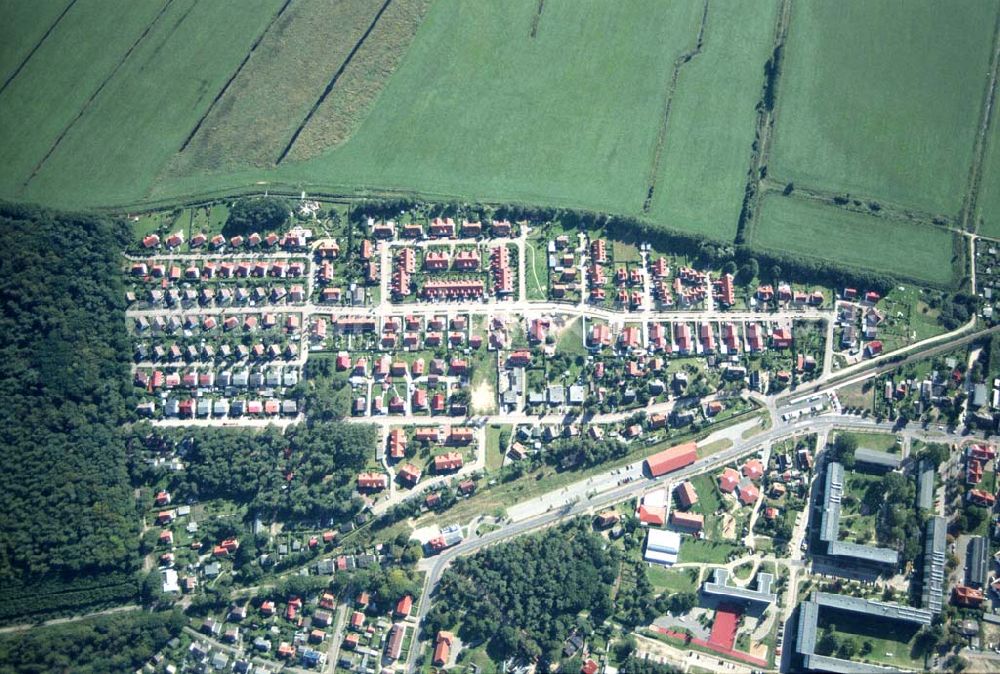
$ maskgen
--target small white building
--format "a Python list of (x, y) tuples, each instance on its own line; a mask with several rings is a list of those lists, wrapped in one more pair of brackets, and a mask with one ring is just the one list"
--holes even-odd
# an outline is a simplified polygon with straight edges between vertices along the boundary
[(644, 560), (669, 566), (677, 562), (681, 541), (680, 534), (676, 532), (650, 528), (647, 533), (646, 547)]
[(178, 575), (176, 569), (165, 569), (163, 572), (163, 593), (180, 592), (180, 588), (178, 582)]

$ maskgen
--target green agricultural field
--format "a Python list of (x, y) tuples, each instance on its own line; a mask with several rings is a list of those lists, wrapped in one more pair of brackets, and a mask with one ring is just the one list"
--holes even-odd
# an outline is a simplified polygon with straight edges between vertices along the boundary
[(6, 83), (35, 48), (39, 46), (46, 33), (55, 26), (61, 15), (71, 4), (71, 0), (48, 0), (40, 2), (25, 2), (21, 0), (0, 0), (0, 16), (4, 18), (3, 38), (0, 42), (0, 87)]
[(752, 245), (757, 248), (778, 250), (793, 254), (814, 257), (832, 262), (871, 269), (902, 278), (910, 278), (943, 286), (955, 283), (952, 261), (954, 235), (947, 230), (930, 225), (920, 225), (852, 212), (815, 202), (769, 194), (763, 199), (760, 219), (754, 230)]
[[(433, 3), (403, 59), (363, 121), (345, 143), (303, 162), (295, 151), (278, 167), (178, 174), (171, 163), (189, 133), (270, 20), (279, 2), (259, 0), (235, 13), (227, 3), (199, 3), (184, 21), (176, 21), (192, 0), (176, 0), (66, 136), (22, 196), (55, 205), (106, 206), (268, 184), (307, 189), (313, 186), (349, 193), (375, 189), (554, 204), (636, 213), (641, 211), (664, 107), (664, 94), (675, 59), (693, 44), (703, 11), (700, 3), (635, 2), (623, 7), (595, 1), (549, 0), (540, 9), (537, 0), (502, 3), (466, 3), (444, 0)], [(61, 62), (16, 79), (23, 89), (2, 112), (18, 119), (45, 73), (66, 73), (51, 86), (52, 108), (65, 111), (64, 119), (41, 142), (35, 132), (28, 147), (10, 141), (26, 134), (27, 122), (0, 132), (8, 165), (21, 166), (0, 183), (0, 195), (19, 197), (18, 188), (99, 83), (151, 18), (116, 10), (115, 22), (103, 14), (78, 30), (92, 34), (85, 44), (101, 43), (101, 54), (67, 54)], [(137, 24), (109, 64), (88, 68), (93, 86), (79, 86), (82, 65), (106, 54), (127, 21)], [(246, 103), (233, 92), (233, 120)], [(224, 25), (227, 40), (205, 38), (220, 33)], [(82, 89), (80, 97), (66, 97), (66, 90)], [(246, 68), (264, 68), (252, 56)], [(111, 33), (104, 39), (92, 38), (100, 29)]]
[[(84, 203), (95, 200), (118, 202), (136, 198), (137, 190), (149, 186), (163, 165), (180, 147), (185, 137), (247, 53), (253, 41), (263, 32), (280, 6), (282, 0), (245, 0), (236, 13), (228, 3), (175, 0), (83, 113), (25, 189), (24, 198), (41, 201), (56, 193), (62, 201)], [(213, 39), (224, 32), (226, 39)]]
[[(372, 22), (383, 2), (379, 0), (351, 0), (331, 3), (326, 0), (304, 0), (290, 5), (274, 29), (267, 32), (250, 59), (209, 113), (189, 144), (169, 168), (169, 174), (182, 176), (195, 172), (273, 165), (325, 88)], [(428, 0), (405, 0), (391, 3), (386, 13), (379, 19), (378, 26), (389, 26), (395, 13), (407, 14), (411, 5), (415, 5), (416, 21), (405, 22), (410, 38), (419, 22)], [(385, 40), (403, 54), (409, 41)], [(310, 128), (331, 116), (318, 114)], [(339, 77), (336, 89), (338, 96), (343, 90), (343, 79)], [(337, 40), (330, 40), (330, 29), (336, 26)], [(336, 145), (336, 139), (329, 139), (324, 146)], [(377, 40), (385, 36), (372, 34), (368, 39)], [(356, 56), (352, 62), (356, 64), (361, 60)]]
[[(119, 4), (105, 0), (79, 0), (0, 95), (0, 166), (0, 194), (8, 198), (17, 197), (21, 186), (67, 126), (72, 122), (89, 98), (114, 69), (134, 41), (158, 14), (163, 2), (136, 3), (123, 13)], [(12, 24), (4, 21), (0, 30), (0, 43), (7, 42), (25, 22), (21, 20)], [(99, 156), (87, 156), (91, 164), (103, 161)], [(55, 195), (48, 195), (41, 201), (56, 202)]]
[(770, 170), (774, 179), (837, 192), (851, 192), (935, 213), (956, 214), (960, 208), (972, 159), (975, 134), (986, 84), (997, 5), (995, 1), (965, 0), (943, 3), (932, 0), (913, 0), (905, 3), (882, 0), (825, 0), (794, 4), (778, 92), (778, 114)]
[(535, 0), (501, 3), (467, 3), (445, 0), (433, 4), (410, 50), (364, 123), (346, 144), (322, 157), (278, 171), (288, 181), (328, 176), (333, 182), (349, 175), (353, 187), (366, 186), (493, 199), (508, 199), (634, 212), (640, 210), (663, 107), (663, 92), (675, 58), (691, 44), (700, 20), (700, 3), (635, 2), (622, 6), (592, 1), (550, 0), (544, 4), (535, 37), (530, 36), (540, 4)]
[(764, 81), (763, 65), (770, 55), (777, 3), (772, 0), (751, 3), (728, 0), (717, 2), (710, 2), (702, 52), (681, 68), (672, 103), (661, 163), (649, 215), (673, 228), (700, 233), (720, 239), (732, 240), (736, 232), (754, 135), (755, 107)]

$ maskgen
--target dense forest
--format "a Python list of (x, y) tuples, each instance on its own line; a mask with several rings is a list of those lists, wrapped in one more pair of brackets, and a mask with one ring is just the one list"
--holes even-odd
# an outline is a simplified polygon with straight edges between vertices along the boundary
[(0, 260), (0, 300), (3, 304), (0, 347), (0, 398), (5, 402), (0, 408), (0, 509), (5, 519), (0, 535), (0, 621), (26, 614), (111, 603), (135, 597), (136, 583), (131, 576), (138, 564), (138, 522), (129, 488), (123, 441), (119, 429), (130, 413), (129, 344), (125, 330), (124, 297), (119, 254), (128, 240), (128, 228), (122, 223), (89, 216), (64, 214), (0, 203), (0, 245), (6, 251)]
[(437, 591), (437, 603), (425, 619), (424, 630), (427, 635), (461, 624), (459, 635), (465, 642), (485, 642), (495, 661), (518, 655), (530, 659), (540, 656), (543, 666), (558, 661), (566, 638), (579, 628), (577, 614), (582, 611), (589, 612), (589, 625), (599, 625), (615, 611), (610, 592), (618, 571), (618, 560), (603, 538), (591, 532), (588, 521), (578, 521), (488, 548), (469, 557), (460, 557), (444, 575)]
[[(154, 429), (146, 424), (135, 425), (127, 438), (129, 464), (137, 484), (156, 484), (162, 481), (180, 500), (222, 498), (244, 505), (262, 519), (297, 519), (314, 518), (344, 520), (359, 512), (362, 503), (355, 495), (355, 478), (375, 452), (376, 434), (373, 426), (332, 422), (292, 425), (284, 435), (274, 427), (259, 431), (248, 429)], [(150, 453), (168, 453), (175, 450), (186, 466), (185, 471), (175, 472), (150, 467), (143, 459)]]
[(49, 672), (72, 672), (80, 674), (135, 671), (166, 645), (169, 640), (179, 635), (186, 620), (180, 612), (147, 613), (127, 612), (61, 625), (37, 628), (27, 631), (0, 636), (0, 671), (17, 671), (27, 674)]

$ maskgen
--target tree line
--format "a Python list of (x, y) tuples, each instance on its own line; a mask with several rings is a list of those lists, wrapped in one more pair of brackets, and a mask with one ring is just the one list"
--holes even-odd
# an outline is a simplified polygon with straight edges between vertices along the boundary
[(368, 217), (379, 219), (398, 218), (401, 212), (413, 211), (432, 217), (451, 217), (485, 221), (496, 219), (539, 222), (560, 221), (564, 226), (584, 230), (602, 229), (610, 236), (627, 241), (648, 242), (656, 247), (695, 257), (703, 261), (713, 263), (733, 260), (742, 267), (751, 266), (773, 272), (776, 268), (782, 278), (793, 278), (798, 281), (833, 287), (853, 287), (885, 293), (898, 283), (892, 276), (809, 257), (756, 248), (740, 242), (730, 243), (710, 238), (700, 234), (674, 230), (664, 225), (635, 217), (584, 210), (514, 204), (490, 205), (458, 202), (430, 203), (409, 197), (383, 200), (364, 200), (353, 207), (350, 216), (353, 222), (362, 222)]

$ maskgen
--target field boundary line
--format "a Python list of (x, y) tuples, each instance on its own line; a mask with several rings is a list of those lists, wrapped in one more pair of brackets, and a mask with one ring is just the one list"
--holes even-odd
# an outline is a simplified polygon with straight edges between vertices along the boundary
[[(85, 114), (89, 107), (124, 64), (137, 47), (151, 31), (175, 0), (166, 0), (158, 13), (131, 45), (119, 61), (91, 95), (83, 104), (73, 119), (68, 123), (57, 137), (47, 152), (35, 166), (30, 174), (21, 185), (22, 191), (39, 172), (47, 160), (55, 151), (72, 128)], [(178, 25), (186, 19), (199, 0), (195, 0), (178, 22)]]
[[(760, 195), (773, 195), (792, 200), (811, 201), (828, 207), (871, 216), (903, 221), (923, 226), (940, 228), (962, 233), (962, 228), (948, 224), (948, 216), (909, 208), (901, 204), (883, 201), (870, 195), (857, 195), (844, 192), (836, 192), (813, 187), (796, 185), (791, 193), (784, 195), (784, 185), (776, 179), (766, 177), (760, 181)], [(875, 202), (879, 207), (874, 210), (868, 206)], [(838, 203), (838, 198), (846, 203)], [(853, 202), (861, 202), (860, 207)]]
[(2, 94), (11, 83), (17, 77), (33, 56), (69, 11), (76, 4), (77, 0), (71, 0), (68, 4), (40, 38), (39, 39), (17, 67), (8, 77), (0, 87), (0, 94)]
[(309, 123), (316, 112), (332, 91), (339, 79), (353, 60), (353, 58), (363, 45), (393, 0), (384, 0), (369, 26), (354, 45), (317, 100), (293, 133), (291, 138), (276, 160), (275, 165), (280, 165), (291, 150), (301, 133)]
[(538, 0), (537, 9), (533, 18), (529, 36), (532, 40), (536, 38), (541, 17), (543, 12), (545, 0)]
[[(777, 90), (783, 70), (784, 46), (788, 35), (792, 12), (791, 0), (781, 0), (775, 24), (772, 41), (771, 56), (765, 65), (765, 76), (757, 106), (757, 116), (741, 210), (737, 224), (737, 231), (734, 241), (736, 245), (752, 243), (753, 231), (760, 208), (761, 184), (766, 175), (772, 140), (777, 118), (777, 111), (779, 107)], [(769, 89), (771, 102), (769, 108), (767, 102)]]
[(183, 142), (178, 152), (184, 152), (216, 105), (225, 94), (232, 83), (241, 72), (268, 32), (291, 4), (292, 0), (286, 0), (251, 45), (249, 50), (235, 70), (227, 80), (219, 92), (213, 99), (205, 111)]
[(709, 0), (704, 0), (702, 15), (694, 47), (680, 54), (674, 61), (671, 76), (665, 94), (664, 108), (658, 132), (653, 159), (647, 181), (647, 192), (642, 209), (643, 214), (649, 214), (660, 168), (672, 106), (672, 102), (681, 68), (702, 52), (705, 29), (707, 24), (709, 7)]
[(998, 72), (1000, 68), (1000, 8), (998, 8), (993, 37), (993, 47), (987, 85), (982, 105), (980, 123), (974, 145), (972, 161), (970, 165), (967, 188), (959, 218), (959, 224), (964, 230), (973, 232), (977, 230), (976, 218), (978, 198), (982, 182), (983, 164), (989, 140), (989, 135), (996, 95)]

